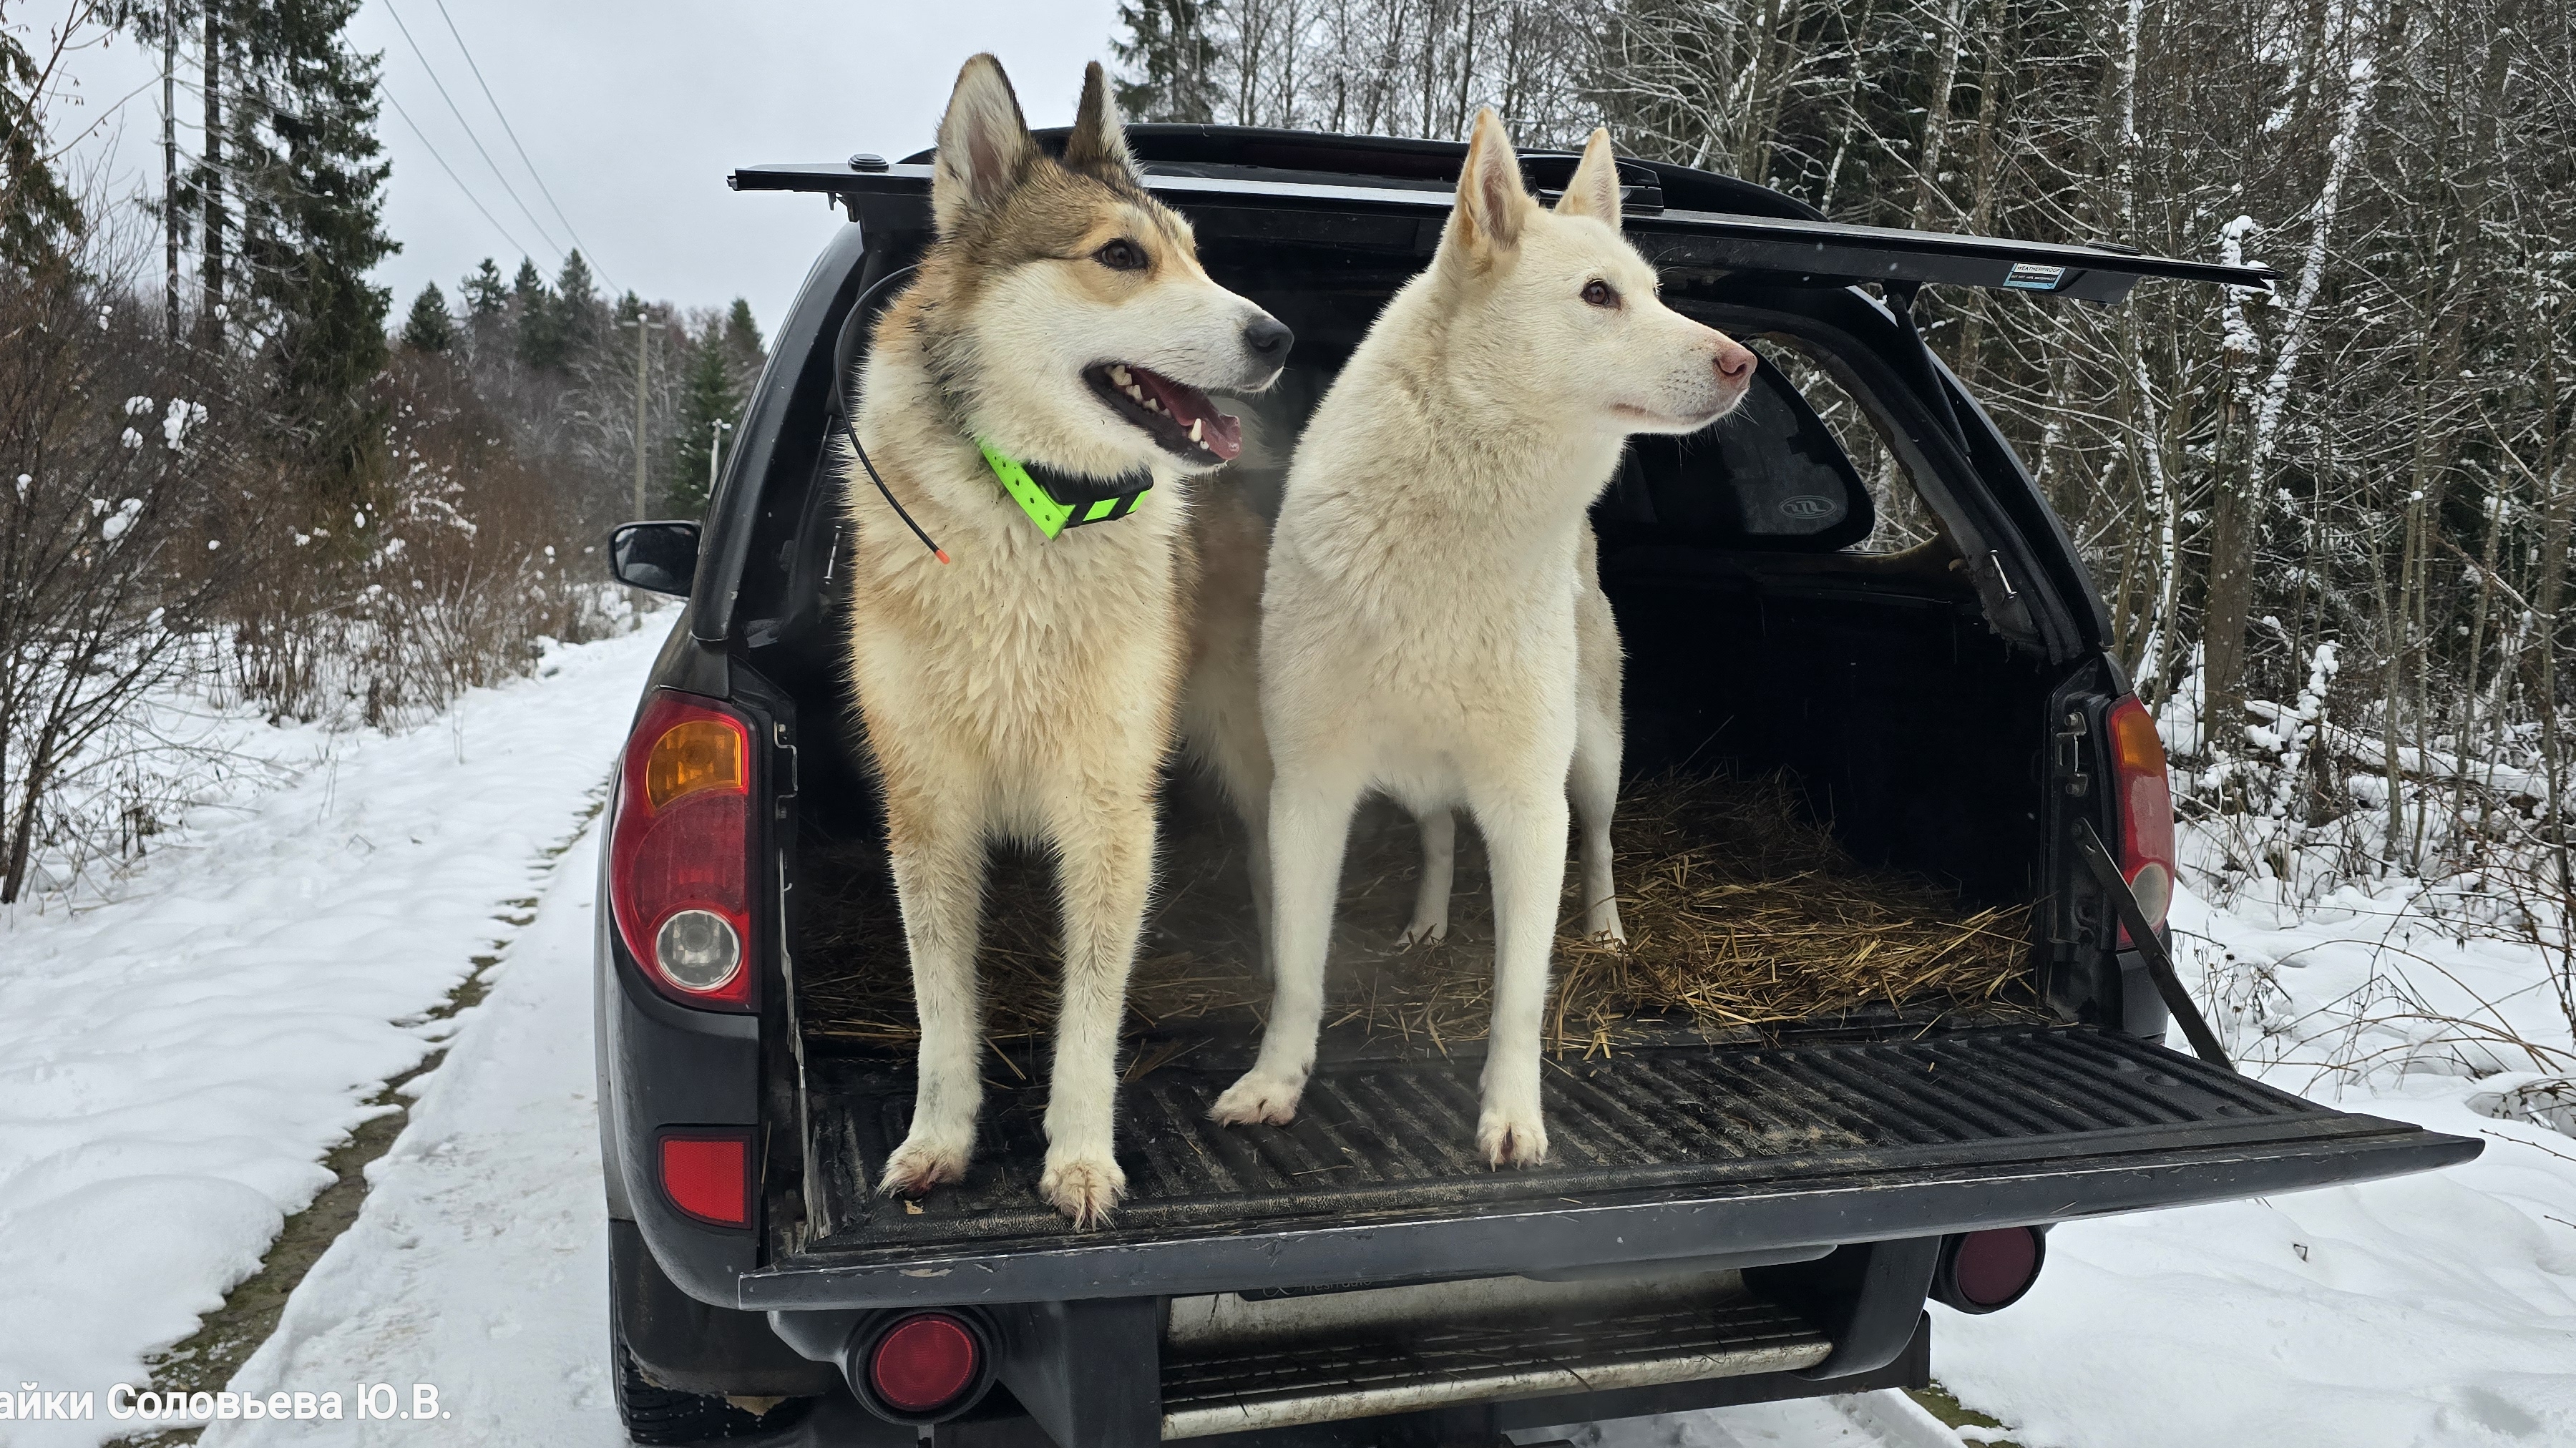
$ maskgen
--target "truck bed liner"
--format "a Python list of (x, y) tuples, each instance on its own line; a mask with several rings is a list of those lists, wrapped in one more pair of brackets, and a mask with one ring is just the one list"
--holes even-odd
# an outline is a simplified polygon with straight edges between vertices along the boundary
[[(1043, 1153), (1041, 1089), (995, 1091), (971, 1178), (912, 1207), (872, 1195), (873, 1174), (909, 1121), (912, 1074), (879, 1061), (818, 1058), (808, 1079), (815, 1138), (807, 1240), (743, 1286), (745, 1302), (979, 1299), (1045, 1279), (1094, 1295), (1281, 1286), (1331, 1283), (1299, 1238), (1338, 1238), (1345, 1270), (1377, 1254), (1421, 1277), (1760, 1250), (1801, 1243), (1863, 1240), (2223, 1198), (2420, 1169), (2474, 1156), (2478, 1143), (2323, 1107), (2144, 1042), (2087, 1028), (2031, 1026), (1886, 1039), (1757, 1046), (1672, 1045), (1590, 1060), (1552, 1060), (1544, 1077), (1552, 1159), (1538, 1170), (1490, 1172), (1473, 1156), (1478, 1061), (1325, 1063), (1289, 1128), (1221, 1128), (1204, 1117), (1235, 1065), (1165, 1066), (1122, 1090), (1119, 1147), (1132, 1195), (1107, 1231), (1073, 1234), (1034, 1194)], [(1506, 1218), (1522, 1223), (1513, 1259), (1488, 1261), (1476, 1243), (1494, 1234), (1438, 1230)], [(1562, 1231), (1528, 1234), (1532, 1215), (1560, 1216)], [(1801, 1213), (1757, 1211), (1795, 1199)]]

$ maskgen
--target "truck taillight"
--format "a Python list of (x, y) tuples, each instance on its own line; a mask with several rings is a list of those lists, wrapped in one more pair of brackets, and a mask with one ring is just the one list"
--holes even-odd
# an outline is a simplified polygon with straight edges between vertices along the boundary
[[(2108, 720), (2116, 798), (2120, 811), (2120, 868), (2150, 926), (2162, 925), (2173, 895), (2176, 861), (2174, 821), (2165, 753), (2152, 716), (2135, 694), (2122, 697), (2109, 711)], [(2123, 945), (2130, 940), (2125, 927), (2119, 935)]]
[(615, 921), (624, 944), (657, 990), (690, 1006), (743, 1010), (751, 1008), (750, 809), (751, 732), (746, 722), (711, 700), (664, 690), (653, 694), (628, 742), (620, 775), (612, 827), (610, 885)]

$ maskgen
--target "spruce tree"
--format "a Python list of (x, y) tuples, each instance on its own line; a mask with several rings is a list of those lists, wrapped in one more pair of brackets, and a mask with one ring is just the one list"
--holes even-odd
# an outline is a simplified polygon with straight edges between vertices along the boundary
[(407, 348), (418, 353), (443, 353), (452, 349), (456, 341), (456, 330), (443, 294), (434, 283), (426, 284), (412, 304), (402, 334), (402, 343)]
[(511, 299), (515, 312), (516, 354), (522, 364), (536, 371), (560, 371), (566, 365), (567, 353), (555, 298), (531, 260), (524, 257), (512, 284)]
[(1124, 35), (1112, 40), (1112, 49), (1126, 77), (1115, 84), (1119, 110), (1133, 119), (1169, 122), (1206, 123), (1214, 119), (1215, 93), (1211, 78), (1220, 54), (1208, 26), (1219, 7), (1215, 0), (1122, 0), (1117, 17)]
[(598, 294), (593, 275), (577, 248), (567, 255), (554, 287), (554, 299), (557, 340), (565, 364), (599, 346), (607, 326), (606, 307)]
[(510, 293), (501, 278), (493, 259), (486, 257), (477, 270), (462, 280), (459, 288), (466, 300), (468, 317), (477, 320), (500, 314), (508, 304)]
[(716, 423), (735, 424), (743, 407), (744, 392), (736, 381), (729, 346), (731, 328), (712, 323), (692, 347), (684, 370), (673, 434), (660, 451), (666, 460), (665, 489), (672, 517), (701, 517), (709, 500), (708, 478), (711, 447), (717, 446)]
[(365, 274), (400, 247), (382, 228), (383, 187), (392, 167), (377, 158), (378, 58), (351, 49), (345, 34), (358, 0), (277, 0), (265, 5), (228, 7), (240, 94), (232, 107), (229, 144), (241, 195), (241, 257), (249, 302), (272, 387), (295, 447), (344, 489), (365, 487), (381, 450), (384, 415), (365, 385), (382, 370), (388, 351), (384, 325), (391, 292), (369, 284)]
[(63, 239), (82, 233), (83, 219), (74, 198), (55, 173), (47, 141), (30, 101), (40, 73), (34, 60), (10, 28), (0, 27), (0, 263), (28, 271), (60, 258)]
[(746, 298), (737, 297), (731, 305), (723, 324), (722, 345), (727, 367), (738, 396), (747, 398), (765, 363), (765, 345)]

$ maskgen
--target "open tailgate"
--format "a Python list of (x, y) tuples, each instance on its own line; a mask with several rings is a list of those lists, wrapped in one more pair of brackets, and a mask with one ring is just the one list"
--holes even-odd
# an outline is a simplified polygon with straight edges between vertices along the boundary
[(800, 1238), (740, 1284), (747, 1309), (1125, 1297), (1523, 1273), (1912, 1237), (2243, 1197), (2420, 1171), (2474, 1158), (2481, 1143), (2317, 1105), (2152, 1044), (2087, 1028), (2028, 1026), (1874, 1041), (1754, 1046), (1663, 1046), (1595, 1060), (1552, 1059), (1545, 1078), (1552, 1160), (1538, 1170), (1490, 1172), (1473, 1155), (1478, 1061), (1326, 1063), (1290, 1127), (1223, 1128), (1206, 1120), (1207, 1105), (1245, 1063), (1218, 1060), (1159, 1068), (1121, 1091), (1119, 1148), (1132, 1196), (1108, 1230), (1075, 1234), (1038, 1198), (1043, 1088), (1000, 1091), (988, 1103), (981, 1155), (967, 1182), (912, 1208), (872, 1195), (873, 1176), (909, 1122), (912, 1073), (876, 1061), (825, 1057), (809, 1062), (808, 1221)]
[[(1952, 284), (2062, 296), (2100, 303), (2120, 302), (2142, 278), (2163, 278), (2270, 290), (2276, 273), (2261, 265), (2236, 266), (2159, 257), (2098, 245), (2065, 245), (1719, 211), (1629, 207), (1623, 218), (1626, 233), (1658, 265), (1747, 273), (1803, 284), (1842, 285), (1862, 282)], [(1238, 237), (1428, 258), (1453, 203), (1450, 187), (1355, 176), (1344, 181), (1265, 179), (1252, 167), (1160, 166), (1145, 157), (1148, 189), (1188, 214), (1202, 239)], [(735, 190), (820, 192), (838, 198), (862, 224), (895, 231), (927, 230), (930, 166), (885, 164), (869, 156), (865, 172), (843, 162), (743, 166), (728, 179)], [(1522, 158), (1534, 171), (1572, 158), (1533, 154)]]

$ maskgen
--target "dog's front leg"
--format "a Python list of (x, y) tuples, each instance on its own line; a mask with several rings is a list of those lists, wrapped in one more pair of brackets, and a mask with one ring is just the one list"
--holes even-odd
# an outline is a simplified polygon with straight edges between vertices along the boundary
[(962, 1180), (973, 1149), (982, 1089), (978, 983), (974, 966), (983, 890), (985, 842), (982, 819), (975, 809), (894, 798), (890, 790), (888, 802), (890, 856), (907, 942), (921, 1039), (915, 1105), (909, 1133), (885, 1165), (880, 1188), (887, 1195), (920, 1196), (939, 1184)]
[(1275, 976), (1273, 1009), (1254, 1067), (1218, 1097), (1209, 1115), (1227, 1125), (1291, 1122), (1315, 1059), (1334, 903), (1351, 816), (1359, 795), (1356, 781), (1281, 772), (1274, 787), (1270, 814), (1274, 941), (1271, 953)]
[(1058, 849), (1065, 971), (1045, 1129), (1049, 1142), (1039, 1192), (1080, 1229), (1100, 1226), (1125, 1190), (1125, 1178), (1114, 1157), (1113, 1128), (1118, 1048), (1126, 989), (1150, 890), (1155, 831), (1152, 777), (1148, 773), (1119, 788), (1070, 791), (1049, 814)]
[(1474, 808), (1490, 861), (1496, 931), (1494, 1006), (1489, 1031), (1476, 1145), (1490, 1166), (1531, 1165), (1544, 1159), (1549, 1149), (1540, 1104), (1540, 1036), (1552, 948), (1566, 862), (1568, 807), (1562, 788), (1477, 792)]

